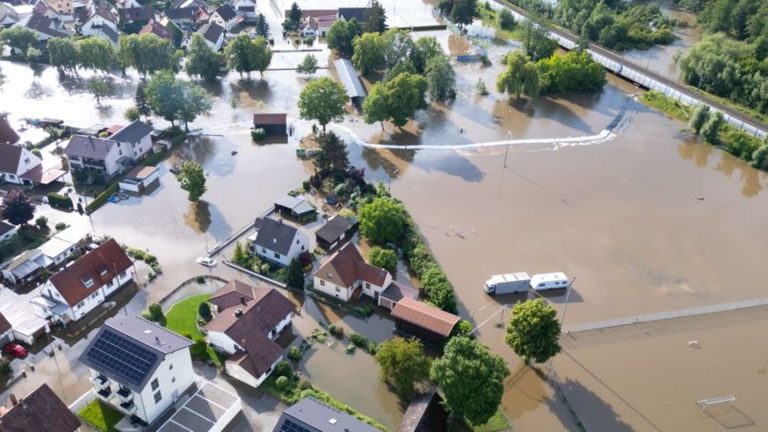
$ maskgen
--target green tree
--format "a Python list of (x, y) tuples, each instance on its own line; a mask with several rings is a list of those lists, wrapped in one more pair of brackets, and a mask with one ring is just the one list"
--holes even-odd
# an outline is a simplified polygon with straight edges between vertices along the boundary
[(718, 112), (711, 112), (707, 120), (704, 124), (701, 129), (701, 136), (708, 142), (715, 145), (719, 143), (719, 138), (718, 138), (720, 130), (723, 124), (723, 117), (722, 113)]
[(326, 40), (329, 48), (337, 50), (341, 54), (346, 57), (351, 56), (354, 50), (353, 44), (353, 40), (360, 35), (360, 26), (354, 18), (350, 21), (342, 20), (335, 21), (328, 31), (326, 36)]
[(239, 241), (237, 241), (233, 252), (232, 258), (232, 262), (242, 267), (249, 268), (251, 263), (250, 262), (250, 257), (248, 253)]
[(388, 96), (389, 116), (393, 124), (399, 128), (403, 127), (414, 115), (417, 110), (426, 108), (425, 96), (428, 85), (427, 80), (423, 77), (419, 75), (407, 73), (403, 73), (386, 83)]
[(146, 82), (143, 78), (138, 82), (134, 97), (135, 106), (140, 115), (147, 117), (151, 114), (151, 108), (149, 104), (148, 98), (146, 94)]
[(527, 363), (532, 362), (541, 363), (545, 362), (560, 352), (559, 338), (561, 331), (561, 325), (557, 317), (557, 313), (550, 305), (546, 305), (541, 299), (537, 299), (516, 303), (512, 310), (512, 316), (507, 327), (505, 340), (515, 353)]
[(181, 185), (181, 189), (187, 191), (189, 201), (193, 202), (197, 202), (206, 191), (206, 178), (202, 167), (197, 161), (185, 161), (181, 166), (181, 170), (177, 177), (177, 178)]
[(449, 59), (446, 55), (439, 55), (429, 60), (426, 69), (426, 75), (429, 93), (432, 100), (442, 102), (454, 98), (456, 94), (456, 76), (454, 68)]
[(345, 88), (339, 82), (327, 77), (323, 77), (309, 83), (302, 91), (300, 95), (298, 105), (301, 118), (311, 120), (317, 120), (321, 125), (324, 131), (329, 122), (342, 117), (344, 113), (344, 107), (348, 99)]
[(178, 72), (180, 69), (181, 54), (175, 48), (170, 40), (164, 39), (152, 33), (143, 34), (121, 35), (118, 47), (118, 53), (117, 57), (122, 67), (133, 67), (142, 75), (153, 74), (159, 71), (168, 70), (174, 73)]
[(133, 106), (126, 109), (123, 115), (124, 118), (130, 122), (132, 122), (140, 119), (140, 114), (138, 109), (134, 106)]
[(94, 37), (89, 37), (79, 41), (77, 51), (79, 55), (79, 64), (85, 68), (95, 71), (101, 71), (105, 73), (109, 72), (116, 63), (116, 58), (115, 51), (111, 43), (106, 39)]
[(438, 266), (433, 264), (427, 267), (423, 272), (421, 276), (421, 282), (424, 288), (424, 292), (429, 302), (435, 306), (445, 311), (452, 313), (457, 313), (457, 304), (455, 292), (447, 277), (444, 273)]
[(451, 20), (460, 27), (471, 24), (478, 13), (476, 0), (454, 0), (452, 9), (451, 10)]
[(78, 64), (78, 58), (79, 56), (76, 43), (70, 38), (52, 38), (47, 41), (47, 46), (49, 54), (49, 61), (51, 65), (63, 72), (64, 71), (76, 72), (76, 68)]
[(382, 33), (387, 30), (386, 19), (386, 12), (384, 8), (377, 0), (373, 0), (367, 13), (363, 27), (364, 32)]
[(410, 398), (414, 394), (416, 385), (424, 382), (429, 379), (431, 360), (426, 354), (422, 345), (416, 338), (409, 339), (393, 338), (380, 344), (375, 355), (375, 359), (380, 368), (381, 377), (392, 387), (397, 394), (406, 399)]
[(542, 93), (551, 93), (585, 91), (597, 91), (602, 89), (606, 82), (604, 68), (593, 60), (586, 52), (571, 51), (564, 55), (556, 54), (548, 58), (538, 61), (536, 65), (539, 72)]
[(514, 17), (512, 13), (506, 8), (502, 8), (499, 12), (497, 20), (498, 20), (498, 26), (503, 30), (512, 30), (515, 26), (516, 22)]
[(33, 205), (26, 194), (20, 190), (16, 189), (9, 192), (4, 198), (2, 206), (2, 219), (5, 219), (13, 225), (22, 225), (26, 224), (33, 219), (35, 209)]
[(503, 359), (490, 353), (487, 347), (472, 339), (464, 337), (454, 337), (446, 345), (442, 357), (434, 361), (431, 368), (430, 376), (433, 381), (439, 385), (445, 397), (445, 405), (456, 417), (466, 420), (470, 425), (478, 426), (486, 423), (496, 412), (504, 391), (504, 379), (509, 375), (509, 371)]
[(161, 306), (159, 303), (153, 303), (148, 307), (148, 311), (147, 318), (151, 321), (159, 323), (164, 326), (166, 319)]
[(187, 54), (187, 59), (185, 65), (185, 69), (188, 74), (192, 76), (198, 76), (209, 82), (213, 82), (217, 79), (220, 67), (223, 62), (222, 56), (211, 49), (199, 33), (195, 33), (192, 37)]
[(174, 75), (168, 71), (161, 71), (153, 76), (148, 82), (144, 91), (148, 105), (153, 113), (174, 124), (179, 118), (179, 111), (182, 100), (181, 88), (177, 83)]
[(308, 53), (303, 59), (301, 63), (296, 67), (296, 72), (300, 74), (312, 75), (316, 72), (318, 67), (318, 63), (316, 57)]
[(709, 107), (704, 104), (695, 104), (689, 123), (689, 126), (694, 129), (695, 133), (699, 134), (701, 130), (708, 118), (709, 111)]
[(385, 269), (391, 274), (396, 275), (398, 259), (396, 252), (390, 249), (382, 248), (378, 246), (374, 246), (370, 251), (368, 256), (369, 262), (371, 265)]
[(32, 47), (29, 47), (26, 53), (26, 58), (31, 64), (35, 64), (41, 61), (42, 59), (42, 51), (34, 46), (30, 46)]
[(377, 197), (372, 201), (362, 206), (359, 211), (360, 227), (361, 234), (376, 245), (385, 245), (388, 243), (398, 244), (404, 237), (406, 233), (408, 224), (408, 216), (403, 204), (389, 197)]
[(315, 164), (322, 174), (335, 173), (343, 173), (347, 171), (349, 167), (348, 153), (344, 141), (339, 138), (334, 132), (321, 133), (317, 138), (318, 144), (321, 151), (315, 159)]
[(530, 20), (526, 20), (523, 29), (523, 49), (528, 57), (536, 61), (550, 57), (554, 54), (558, 47), (558, 43), (553, 39), (549, 38), (547, 30), (545, 26)]
[(286, 283), (288, 287), (299, 290), (303, 290), (305, 282), (304, 277), (304, 272), (300, 262), (295, 258), (290, 261), (287, 270), (287, 278)]
[(253, 61), (254, 70), (259, 71), (261, 78), (263, 78), (264, 72), (268, 67), (271, 62), (272, 56), (273, 54), (267, 40), (263, 36), (259, 36), (252, 41), (253, 46), (254, 44), (253, 56), (254, 54)]
[(421, 74), (425, 72), (427, 68), (427, 65), (431, 59), (445, 55), (439, 43), (435, 37), (431, 36), (425, 36), (427, 37), (422, 37), (415, 41), (410, 57), (410, 59), (416, 71)]
[(284, 22), (283, 21), (283, 26), (284, 30), (288, 31), (292, 31), (296, 30), (301, 22), (302, 16), (302, 12), (300, 8), (296, 2), (293, 2)]
[(213, 318), (211, 308), (209, 303), (205, 301), (201, 302), (198, 308), (198, 316), (206, 322), (208, 322)]
[(501, 92), (505, 92), (510, 95), (514, 95), (519, 99), (522, 93), (532, 98), (538, 95), (540, 88), (538, 74), (536, 67), (525, 54), (520, 51), (516, 51), (507, 55), (504, 60), (507, 67), (497, 78), (497, 91)]
[(259, 13), (256, 18), (254, 32), (255, 30), (256, 35), (261, 36), (265, 38), (269, 38), (269, 26), (263, 14)]
[(236, 38), (228, 42), (224, 49), (224, 56), (226, 60), (228, 70), (233, 71), (237, 71), (242, 78), (243, 73), (247, 74), (248, 79), (250, 79), (250, 72), (257, 70), (256, 59), (258, 55), (256, 46), (245, 33), (240, 33)]
[(385, 65), (385, 42), (382, 35), (375, 33), (365, 33), (354, 40), (353, 44), (354, 48), (354, 52), (351, 60), (355, 67), (364, 75), (368, 75), (372, 72), (382, 69)]
[(768, 161), (768, 138), (766, 138), (762, 144), (753, 152), (752, 157), (752, 166), (758, 169), (765, 169)]
[[(406, 30), (396, 29), (390, 29), (381, 35), (384, 48), (384, 65), (386, 69), (390, 70), (399, 68), (399, 72), (407, 71), (410, 72), (415, 72), (415, 66), (412, 61), (418, 52), (416, 44), (410, 34)], [(390, 79), (395, 77), (398, 73), (388, 74)], [(426, 64), (427, 58), (422, 58), (422, 64)]]
[(199, 115), (208, 113), (212, 107), (212, 103), (206, 91), (201, 87), (187, 81), (177, 81), (176, 84), (179, 88), (178, 92), (182, 98), (178, 102), (178, 109), (177, 113), (178, 119), (184, 123), (185, 129), (189, 133), (188, 124), (196, 119)]
[(107, 96), (111, 95), (113, 92), (113, 87), (111, 83), (107, 78), (94, 76), (88, 80), (88, 90), (93, 94), (96, 99), (98, 105), (101, 105), (101, 98)]
[(37, 43), (37, 37), (35, 32), (23, 26), (16, 25), (0, 31), (0, 48), (4, 44), (25, 56), (27, 55), (28, 49)]
[(364, 121), (369, 124), (377, 122), (381, 122), (382, 131), (384, 129), (384, 123), (389, 117), (389, 106), (387, 89), (383, 83), (376, 83), (370, 90), (362, 105)]

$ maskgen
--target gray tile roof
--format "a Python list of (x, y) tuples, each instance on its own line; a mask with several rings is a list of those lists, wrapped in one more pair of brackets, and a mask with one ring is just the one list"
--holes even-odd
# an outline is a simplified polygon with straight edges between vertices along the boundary
[(350, 221), (343, 217), (338, 215), (333, 216), (326, 224), (316, 231), (316, 238), (324, 241), (330, 244), (336, 241), (353, 225)]
[(229, 21), (237, 17), (237, 13), (232, 7), (232, 6), (228, 4), (224, 4), (224, 5), (218, 8), (215, 12), (219, 14), (220, 17), (226, 21)]
[(202, 27), (199, 31), (205, 39), (214, 44), (218, 42), (221, 35), (224, 31), (222, 27), (215, 23), (209, 23)]
[(256, 223), (258, 230), (257, 236), (255, 242), (256, 245), (284, 255), (288, 253), (293, 242), (297, 234), (296, 228), (281, 222), (268, 218), (259, 218)]
[(104, 160), (109, 153), (112, 147), (119, 144), (116, 141), (81, 135), (73, 135), (64, 150), (65, 154), (70, 157), (84, 157), (96, 160)]
[(28, 19), (26, 23), (26, 27), (30, 29), (49, 36), (54, 37), (65, 37), (70, 36), (66, 33), (58, 30), (53, 27), (53, 21), (45, 16), (39, 14), (33, 13)]
[(197, 7), (191, 6), (193, 7), (175, 8), (169, 9), (165, 11), (165, 15), (171, 20), (187, 20), (194, 21), (196, 16), (197, 11)]
[(306, 397), (284, 411), (272, 432), (290, 432), (302, 429), (296, 429), (296, 424), (310, 432), (379, 432), (377, 429), (363, 422), (348, 414), (336, 410), (322, 403), (311, 397)]
[(3, 235), (10, 231), (14, 229), (14, 225), (12, 225), (4, 221), (0, 220), (0, 235)]
[(338, 10), (338, 14), (339, 18), (343, 18), (348, 21), (353, 18), (357, 20), (361, 24), (367, 21), (367, 16), (371, 8), (365, 7), (340, 7)]
[(110, 137), (111, 140), (131, 143), (132, 144), (139, 142), (143, 138), (150, 134), (154, 130), (151, 126), (140, 120), (136, 120), (118, 131)]

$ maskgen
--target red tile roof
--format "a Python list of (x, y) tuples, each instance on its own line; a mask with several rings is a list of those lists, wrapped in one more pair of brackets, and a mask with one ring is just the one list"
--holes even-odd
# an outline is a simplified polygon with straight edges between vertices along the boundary
[(448, 337), (456, 324), (460, 321), (460, 317), (442, 310), (435, 307), (408, 297), (405, 297), (396, 304), (391, 313), (393, 317), (409, 322), (437, 334)]
[(333, 256), (316, 271), (315, 276), (341, 286), (348, 287), (358, 280), (364, 281), (380, 287), (385, 283), (388, 272), (385, 270), (371, 265), (366, 262), (357, 248), (353, 243), (349, 243), (335, 253)]
[(253, 119), (254, 125), (285, 125), (287, 121), (287, 113), (255, 113)]
[(19, 136), (11, 126), (7, 118), (7, 114), (0, 114), (0, 143), (5, 144), (14, 144), (18, 142), (20, 138)]
[[(79, 303), (95, 291), (132, 266), (132, 262), (120, 246), (114, 239), (110, 239), (99, 247), (83, 256), (74, 263), (52, 276), (49, 280), (63, 296), (68, 305), (73, 306)], [(93, 284), (89, 289), (85, 286), (84, 281), (93, 279)]]

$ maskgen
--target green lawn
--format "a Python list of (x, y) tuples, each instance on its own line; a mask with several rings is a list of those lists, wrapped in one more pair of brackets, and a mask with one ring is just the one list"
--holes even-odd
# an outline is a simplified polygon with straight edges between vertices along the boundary
[(100, 400), (96, 399), (91, 402), (77, 414), (78, 416), (93, 427), (102, 432), (112, 432), (116, 431), (115, 426), (123, 417), (123, 415)]
[(197, 327), (198, 311), (200, 304), (206, 301), (210, 298), (210, 294), (200, 294), (188, 298), (172, 306), (165, 315), (166, 321), (165, 327), (183, 336), (189, 337), (197, 343), (191, 349), (192, 357), (198, 360), (205, 361), (210, 359), (218, 366), (222, 366), (222, 359), (212, 348), (201, 343), (205, 336)]
[(507, 431), (512, 430), (511, 426), (501, 411), (497, 411), (493, 417), (484, 425), (474, 428), (474, 432), (492, 432)]

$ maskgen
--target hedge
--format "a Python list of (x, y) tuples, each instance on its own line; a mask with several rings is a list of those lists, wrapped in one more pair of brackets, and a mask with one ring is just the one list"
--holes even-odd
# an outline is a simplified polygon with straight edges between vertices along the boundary
[(94, 212), (106, 203), (109, 197), (113, 194), (118, 192), (119, 188), (119, 183), (117, 181), (110, 186), (100, 194), (91, 202), (86, 206), (86, 210), (89, 214)]
[(50, 192), (47, 196), (49, 204), (53, 207), (56, 207), (61, 209), (72, 210), (73, 206), (71, 199), (68, 197), (54, 192)]

